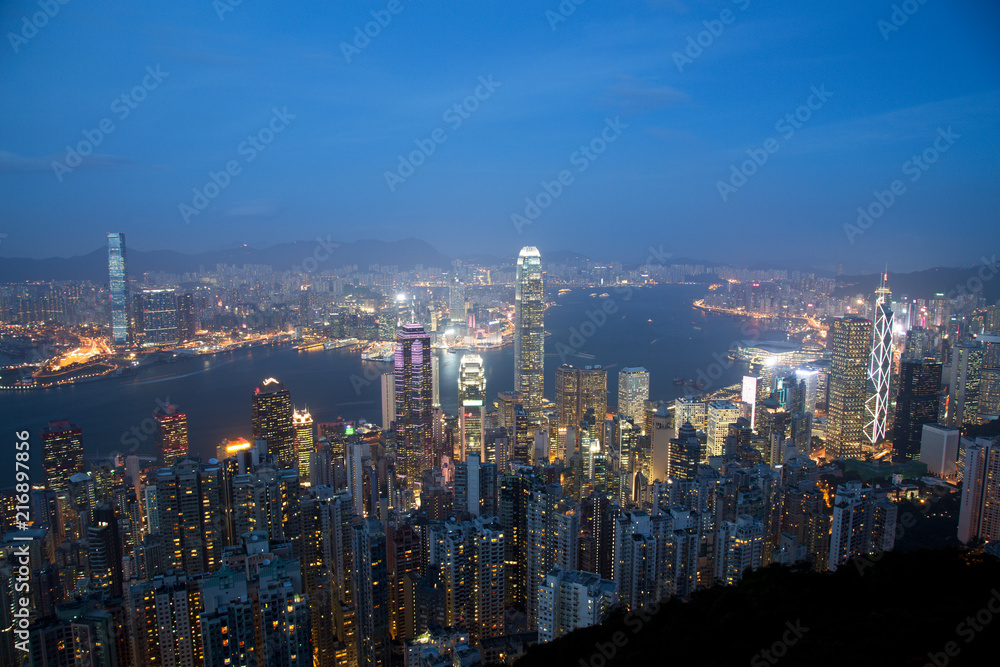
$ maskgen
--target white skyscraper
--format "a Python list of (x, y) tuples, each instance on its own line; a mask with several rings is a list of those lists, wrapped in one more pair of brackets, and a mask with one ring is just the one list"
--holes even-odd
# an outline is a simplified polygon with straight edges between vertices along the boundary
[(382, 431), (389, 431), (396, 415), (395, 398), (395, 378), (393, 373), (383, 373), (380, 378), (382, 415)]
[(893, 313), (890, 307), (889, 298), (891, 293), (886, 283), (887, 275), (883, 274), (881, 283), (876, 292), (876, 298), (872, 345), (869, 360), (868, 378), (869, 382), (869, 396), (866, 401), (867, 421), (864, 428), (865, 437), (873, 446), (885, 439), (889, 400), (889, 388), (892, 360), (892, 333)]
[(725, 440), (728, 435), (729, 425), (735, 423), (740, 415), (740, 407), (731, 401), (713, 401), (708, 403), (706, 425), (707, 439), (707, 450), (709, 456), (722, 456), (724, 449)]
[(540, 643), (545, 643), (574, 630), (599, 624), (617, 599), (617, 584), (613, 581), (603, 579), (595, 573), (555, 568), (545, 575), (544, 583), (540, 586), (538, 595), (539, 603), (538, 630)]
[(640, 423), (644, 416), (645, 404), (649, 397), (649, 372), (643, 367), (625, 367), (619, 373), (619, 384), (618, 407), (619, 415), (630, 418)]

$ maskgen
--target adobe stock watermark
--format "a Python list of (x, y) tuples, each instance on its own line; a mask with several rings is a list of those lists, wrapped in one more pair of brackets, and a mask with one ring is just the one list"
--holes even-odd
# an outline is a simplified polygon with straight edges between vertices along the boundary
[[(676, 51), (671, 55), (679, 72), (683, 73), (685, 66), (691, 64), (703, 54), (705, 49), (709, 48), (723, 33), (727, 25), (732, 25), (736, 19), (736, 14), (732, 9), (726, 8), (721, 10), (717, 19), (702, 21), (705, 29), (687, 38), (687, 45), (682, 52)], [(740, 11), (744, 11), (750, 6), (750, 0), (731, 0)]]
[(238, 6), (242, 5), (243, 0), (213, 0), (212, 5), (216, 12), (220, 22), (225, 20), (225, 15), (234, 11)]
[(67, 5), (72, 0), (38, 0), (37, 4), (41, 10), (31, 15), (26, 15), (21, 18), (20, 27), (17, 33), (10, 31), (6, 35), (15, 54), (19, 53), (20, 49), (39, 33), (38, 31), (48, 25), (50, 20), (60, 13), (61, 7)]
[(395, 16), (401, 13), (406, 8), (401, 0), (389, 0), (384, 10), (374, 10), (370, 12), (373, 19), (362, 26), (356, 26), (353, 38), (350, 43), (343, 41), (338, 45), (347, 63), (350, 64), (356, 55), (360, 55), (362, 51), (370, 45), (372, 40), (380, 35), (383, 29), (389, 26)]
[(974, 300), (983, 290), (985, 283), (991, 280), (1000, 270), (996, 254), (993, 254), (991, 258), (981, 257), (981, 263), (976, 275), (970, 277), (963, 283), (959, 283), (945, 295), (946, 300), (950, 302), (955, 310), (960, 310), (965, 306), (966, 302)]
[[(594, 642), (594, 653), (586, 660), (582, 658), (578, 661), (579, 667), (603, 667), (618, 654), (619, 650), (626, 646), (632, 638), (625, 632), (620, 630), (611, 635), (610, 642)], [(654, 602), (635, 611), (631, 611), (624, 617), (624, 624), (630, 629), (633, 636), (641, 632), (644, 628), (660, 609), (661, 602)]]
[(128, 448), (128, 453), (134, 453), (138, 448), (140, 444), (145, 442), (157, 432), (158, 422), (154, 415), (157, 409), (168, 415), (177, 413), (176, 405), (171, 404), (169, 397), (167, 397), (163, 400), (157, 398), (155, 401), (156, 405), (151, 416), (147, 417), (138, 425), (133, 425), (130, 429), (123, 432), (120, 437), (120, 444)]
[(891, 34), (898, 31), (901, 27), (907, 23), (911, 16), (917, 13), (921, 6), (926, 4), (927, 0), (904, 0), (901, 4), (892, 4), (892, 11), (888, 19), (879, 19), (877, 26), (883, 37), (884, 41), (888, 41)]
[(765, 667), (779, 663), (780, 659), (787, 655), (790, 648), (796, 644), (810, 628), (803, 626), (801, 619), (794, 622), (786, 621), (786, 629), (780, 638), (773, 643), (767, 648), (760, 651), (751, 658), (750, 663), (752, 667)]
[[(51, 165), (57, 180), (61, 183), (66, 175), (72, 172), (83, 163), (83, 159), (93, 153), (95, 149), (103, 143), (104, 139), (115, 131), (116, 127), (114, 120), (110, 117), (105, 117), (97, 123), (97, 127), (82, 131), (83, 137), (75, 146), (66, 145), (66, 154), (62, 161), (53, 161)], [(145, 68), (146, 74), (138, 85), (112, 100), (109, 111), (120, 121), (126, 120), (139, 105), (147, 99), (149, 93), (158, 88), (165, 78), (169, 76), (169, 72), (161, 71), (159, 63), (155, 67), (149, 66)]]
[(334, 251), (343, 244), (332, 242), (329, 235), (324, 239), (321, 237), (317, 237), (316, 244), (311, 256), (307, 256), (300, 264), (296, 264), (291, 267), (292, 272), (303, 273), (312, 273), (318, 268), (320, 263), (327, 261)]
[[(955, 627), (955, 634), (964, 641), (966, 645), (970, 643), (994, 621), (994, 616), (1000, 613), (1000, 590), (993, 588), (990, 592), (991, 596), (977, 613), (966, 617)], [(957, 657), (961, 652), (963, 646), (956, 641), (948, 641), (941, 651), (932, 651), (927, 654), (929, 660), (923, 667), (945, 667), (951, 663), (952, 658)]]
[[(585, 311), (585, 318), (577, 325), (569, 328), (566, 342), (556, 340), (555, 349), (563, 364), (567, 364), (569, 356), (577, 356), (587, 343), (608, 321), (608, 316), (617, 313), (619, 309), (617, 297), (620, 296), (627, 300), (632, 296), (633, 291), (630, 285), (617, 285), (613, 288), (614, 294), (605, 299), (598, 308)], [(672, 254), (663, 252), (662, 243), (659, 248), (649, 247), (648, 254), (644, 266), (663, 265), (666, 259), (670, 258)]]
[[(242, 172), (243, 166), (238, 159), (230, 159), (219, 172), (208, 171), (208, 181), (200, 188), (192, 188), (193, 196), (190, 204), (182, 202), (178, 205), (179, 212), (185, 224), (189, 224), (192, 217), (199, 215), (217, 197), (231, 184), (233, 178)], [(236, 147), (236, 153), (242, 157), (245, 164), (253, 162), (274, 140), (277, 135), (284, 131), (296, 115), (289, 113), (286, 106), (279, 110), (274, 106), (270, 120), (255, 133), (250, 135)]]
[[(428, 138), (413, 140), (417, 148), (406, 155), (398, 154), (398, 163), (395, 171), (385, 170), (384, 177), (390, 192), (395, 192), (397, 187), (405, 181), (436, 152), (438, 145), (445, 143), (449, 136), (444, 128), (438, 127), (433, 130)], [(480, 108), (481, 103), (489, 99), (502, 83), (493, 80), (493, 74), (485, 76), (479, 76), (477, 85), (472, 94), (447, 108), (442, 115), (442, 120), (454, 131), (458, 130), (471, 115)]]
[(554, 11), (550, 9), (545, 11), (545, 16), (552, 30), (556, 31), (559, 24), (566, 22), (569, 17), (573, 15), (578, 7), (583, 4), (588, 0), (562, 0)]
[[(515, 213), (511, 214), (511, 221), (516, 231), (520, 234), (525, 226), (530, 225), (540, 217), (541, 213), (563, 194), (564, 189), (575, 182), (574, 172), (569, 169), (562, 169), (552, 181), (542, 180), (540, 184), (541, 190), (533, 197), (526, 197), (523, 214)], [(628, 124), (621, 121), (619, 115), (613, 119), (605, 118), (605, 125), (591, 141), (581, 146), (569, 156), (569, 163), (576, 168), (576, 173), (582, 173), (619, 138), (623, 130), (629, 128)]]
[[(858, 207), (858, 217), (855, 224), (844, 223), (843, 228), (848, 241), (854, 245), (856, 237), (862, 235), (895, 204), (899, 197), (907, 192), (906, 184), (900, 179), (895, 179), (889, 185), (886, 191), (873, 191), (874, 201), (863, 207)], [(940, 159), (941, 155), (948, 151), (961, 135), (953, 131), (950, 125), (947, 130), (939, 127), (937, 131), (938, 135), (931, 144), (920, 153), (914, 155), (902, 164), (901, 169), (904, 176), (908, 176), (911, 183), (918, 181), (927, 170)]]
[(730, 166), (730, 175), (728, 181), (717, 181), (716, 185), (723, 202), (727, 202), (730, 195), (737, 192), (781, 147), (781, 142), (790, 140), (798, 129), (802, 128), (812, 117), (814, 112), (820, 110), (833, 94), (825, 88), (825, 84), (820, 84), (819, 88), (812, 86), (805, 103), (777, 120), (774, 127), (776, 132), (780, 133), (780, 137), (770, 137), (763, 142), (761, 147), (747, 149), (748, 158), (738, 167), (734, 164)]

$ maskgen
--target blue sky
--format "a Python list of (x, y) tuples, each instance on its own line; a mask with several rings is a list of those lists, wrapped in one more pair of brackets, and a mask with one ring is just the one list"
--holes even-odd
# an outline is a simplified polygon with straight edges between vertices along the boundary
[[(863, 269), (911, 270), (938, 265), (970, 265), (1000, 244), (999, 7), (991, 2), (928, 0), (885, 38), (878, 21), (891, 21), (894, 2), (852, 0), (833, 3), (660, 0), (587, 0), (558, 23), (559, 0), (483, 3), (407, 0), (368, 44), (344, 57), (343, 46), (390, 1), (273, 3), (245, 0), (220, 17), (219, 8), (236, 0), (160, 3), (71, 0), (33, 34), (22, 21), (41, 10), (36, 2), (17, 0), (0, 4), (0, 84), (3, 88), (0, 138), (0, 256), (75, 255), (99, 247), (106, 231), (124, 231), (132, 248), (198, 251), (247, 243), (255, 247), (331, 235), (335, 240), (425, 238), (446, 253), (512, 254), (527, 244), (612, 258), (640, 259), (651, 245), (676, 255), (723, 261), (783, 261)], [(853, 236), (844, 229), (898, 178), (906, 188), (870, 227)], [(724, 200), (719, 185), (770, 140), (778, 149)], [(530, 225), (511, 222), (565, 170), (572, 179)], [(907, 161), (933, 147), (940, 128), (954, 137), (915, 182), (904, 169)], [(435, 151), (401, 181), (386, 178), (419, 141)], [(102, 141), (71, 171), (53, 169), (88, 133)], [(575, 158), (616, 118), (621, 129), (601, 154)], [(194, 196), (232, 161), (235, 173), (210, 201)], [(242, 142), (270, 126), (275, 109), (286, 116), (260, 152)], [(775, 124), (810, 101), (814, 107), (791, 135)], [(702, 33), (703, 50), (679, 67), (677, 57), (706, 29), (705, 20), (718, 34)], [(471, 107), (457, 127), (452, 107), (468, 99)], [(831, 93), (823, 102), (811, 97), (813, 88)], [(181, 206), (208, 205), (186, 217)], [(483, 89), (480, 77), (500, 85)]]

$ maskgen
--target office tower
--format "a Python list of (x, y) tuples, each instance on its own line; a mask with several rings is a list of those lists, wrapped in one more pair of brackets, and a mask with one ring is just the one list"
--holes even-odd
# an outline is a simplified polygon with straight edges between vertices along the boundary
[(949, 387), (948, 408), (946, 419), (946, 425), (958, 427), (978, 424), (979, 420), (984, 361), (984, 346), (978, 341), (956, 345), (953, 350), (953, 355), (946, 374)]
[(143, 289), (137, 296), (137, 306), (135, 316), (135, 335), (143, 347), (150, 347), (172, 345), (176, 345), (179, 340), (176, 290), (172, 289)]
[(154, 417), (158, 425), (158, 448), (161, 453), (163, 464), (169, 467), (187, 455), (189, 450), (187, 418), (186, 413), (182, 412), (174, 405), (162, 405), (154, 411)]
[(158, 469), (153, 480), (156, 488), (157, 519), (164, 546), (163, 559), (158, 571), (179, 570), (190, 576), (212, 571), (220, 565), (223, 542), (223, 522), (219, 513), (222, 506), (224, 479), (221, 465), (204, 465), (188, 458), (172, 466)]
[(724, 451), (724, 443), (729, 431), (729, 425), (734, 424), (740, 415), (740, 409), (738, 405), (729, 401), (712, 401), (707, 404), (707, 450), (708, 456), (722, 456)]
[(683, 481), (694, 480), (701, 458), (700, 452), (701, 448), (696, 431), (690, 422), (684, 422), (679, 431), (678, 437), (670, 440), (666, 477), (674, 477)]
[(112, 504), (104, 502), (93, 509), (93, 520), (86, 530), (92, 587), (106, 591), (115, 596), (120, 595), (122, 591), (122, 571), (121, 567), (122, 547), (115, 510)]
[(886, 282), (888, 274), (883, 274), (880, 286), (876, 289), (875, 314), (873, 325), (873, 335), (868, 367), (869, 395), (866, 401), (866, 414), (865, 435), (869, 443), (873, 446), (885, 440), (889, 406), (889, 389), (893, 356), (892, 335), (893, 313), (890, 307), (889, 298), (891, 294)]
[(129, 282), (127, 264), (125, 236), (123, 233), (108, 233), (109, 283), (109, 298), (111, 342), (115, 348), (122, 349), (132, 346), (133, 341), (132, 302), (129, 291)]
[(460, 459), (464, 460), (469, 453), (483, 453), (486, 382), (482, 356), (470, 354), (461, 358), (458, 382), (458, 395), (461, 451)]
[(645, 401), (649, 400), (649, 372), (643, 367), (627, 367), (619, 371), (618, 414), (624, 417), (630, 417), (637, 423), (643, 418)]
[(862, 458), (863, 428), (865, 421), (865, 404), (867, 397), (867, 365), (873, 329), (871, 320), (853, 316), (835, 318), (830, 334), (831, 361), (826, 449), (826, 458), (830, 460), (838, 458)]
[(579, 505), (562, 496), (562, 490), (559, 484), (550, 484), (545, 486), (537, 485), (529, 491), (525, 504), (525, 568), (527, 620), (529, 630), (537, 629), (538, 591), (544, 580), (544, 575), (554, 567), (573, 570), (578, 568)]
[(919, 460), (927, 465), (928, 473), (947, 479), (953, 479), (957, 474), (957, 462), (959, 450), (960, 431), (934, 423), (927, 423), (922, 425), (922, 432), (919, 451)]
[(744, 571), (748, 568), (755, 570), (763, 565), (763, 552), (765, 532), (763, 523), (751, 516), (740, 515), (735, 522), (723, 521), (719, 524), (719, 529), (716, 537), (715, 570), (715, 579), (718, 584), (730, 586), (735, 585), (741, 580)]
[(444, 608), (444, 625), (449, 626), (461, 626), (469, 629), (471, 635), (478, 640), (504, 635), (505, 559), (505, 532), (495, 517), (481, 517), (466, 521), (451, 520), (430, 526), (428, 532), (428, 565), (436, 573), (445, 591)]
[(540, 643), (546, 643), (575, 630), (600, 624), (617, 600), (617, 583), (603, 578), (592, 572), (555, 568), (547, 573), (539, 593), (538, 639)]
[(680, 429), (683, 424), (690, 423), (696, 431), (705, 431), (707, 427), (707, 405), (704, 401), (700, 401), (692, 398), (684, 397), (677, 397), (674, 402), (673, 422), (674, 426), (674, 432), (673, 437), (677, 439), (680, 435)]
[(883, 497), (878, 498), (874, 489), (856, 481), (838, 485), (834, 501), (828, 565), (828, 569), (832, 571), (857, 556), (874, 556), (893, 549), (895, 541), (897, 506)]
[[(981, 424), (1000, 418), (1000, 335), (982, 335), (977, 338), (984, 347), (983, 352), (979, 400), (979, 416)], [(994, 306), (993, 310), (1000, 312), (1000, 306)]]
[(517, 604), (524, 605), (526, 600), (526, 566), (528, 545), (527, 514), (527, 507), (534, 491), (544, 488), (544, 483), (539, 477), (528, 471), (521, 470), (515, 473), (505, 474), (499, 480), (498, 501), (500, 522), (505, 534), (506, 592), (506, 607)]
[(395, 381), (393, 373), (383, 373), (380, 377), (380, 386), (382, 417), (382, 430), (386, 432), (392, 430), (393, 424), (396, 417), (395, 400)]
[(974, 541), (994, 542), (1000, 539), (1000, 443), (997, 439), (977, 438), (974, 444), (966, 447), (958, 532), (958, 539), (965, 544)]
[(297, 462), (295, 447), (295, 432), (293, 422), (293, 409), (289, 392), (282, 383), (274, 378), (267, 378), (255, 389), (252, 400), (252, 440), (262, 439), (266, 441), (267, 454), (283, 467), (294, 467)]
[(386, 537), (381, 524), (377, 519), (369, 517), (354, 525), (352, 550), (353, 564), (352, 568), (354, 601), (357, 618), (357, 664), (361, 667), (390, 667), (390, 583), (388, 579)]
[[(558, 427), (561, 433), (568, 433), (569, 428), (579, 429), (580, 424), (591, 410), (595, 421), (595, 436), (600, 442), (604, 443), (604, 421), (607, 411), (607, 371), (599, 366), (589, 366), (582, 368), (577, 368), (570, 365), (563, 365), (556, 369), (555, 387), (555, 401), (558, 414)], [(561, 441), (560, 446), (568, 450), (571, 445)]]
[(315, 451), (315, 429), (312, 417), (307, 408), (302, 411), (293, 410), (294, 445), (300, 480), (307, 485), (310, 483), (310, 455)]
[(457, 279), (451, 283), (449, 291), (449, 317), (452, 327), (463, 327), (467, 324), (465, 320), (466, 314), (465, 285)]
[(431, 351), (430, 355), (432, 386), (432, 407), (440, 407), (440, 358)]
[(43, 464), (46, 488), (55, 491), (64, 491), (68, 489), (69, 478), (76, 474), (84, 472), (84, 459), (81, 429), (67, 420), (50, 421), (48, 427), (41, 430)]
[(397, 335), (394, 372), (396, 421), (395, 426), (398, 455), (402, 460), (402, 470), (411, 489), (418, 486), (423, 470), (433, 465), (432, 364), (431, 359), (433, 354), (429, 335), (425, 333), (423, 326), (415, 322), (402, 325)]
[(352, 594), (352, 541), (353, 501), (349, 493), (315, 485), (310, 490), (310, 497), (302, 501), (303, 547), (303, 586), (311, 601), (311, 627), (318, 666), (324, 667), (337, 665), (337, 651), (349, 651), (356, 659), (357, 641)]
[(916, 458), (921, 449), (921, 441), (924, 425), (936, 423), (938, 418), (939, 399), (941, 391), (942, 366), (938, 361), (921, 360), (904, 360), (900, 362), (899, 390), (896, 400), (896, 409), (893, 433), (893, 457), (895, 461), (910, 460)]
[(514, 345), (515, 371), (514, 386), (516, 391), (522, 394), (524, 407), (530, 422), (537, 425), (541, 419), (541, 405), (544, 387), (544, 309), (543, 276), (539, 251), (535, 247), (527, 246), (520, 251), (516, 266)]
[(196, 338), (197, 328), (197, 319), (194, 304), (194, 299), (192, 293), (185, 293), (177, 296), (177, 320), (178, 336), (179, 342), (184, 343), (190, 342)]

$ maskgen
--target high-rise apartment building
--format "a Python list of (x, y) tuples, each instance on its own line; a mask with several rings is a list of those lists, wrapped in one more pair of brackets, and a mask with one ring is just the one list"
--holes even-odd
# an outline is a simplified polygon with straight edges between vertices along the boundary
[(213, 571), (221, 564), (221, 553), (223, 545), (224, 523), (220, 515), (224, 491), (223, 469), (221, 465), (207, 465), (188, 459), (173, 466), (158, 469), (154, 477), (156, 490), (157, 520), (163, 543), (163, 558), (156, 571), (164, 573), (168, 570), (181, 571), (190, 576)]
[(639, 425), (645, 415), (645, 403), (649, 398), (649, 372), (643, 367), (627, 367), (619, 371), (618, 408), (618, 414), (623, 417), (628, 417)]
[(525, 246), (519, 253), (516, 270), (514, 341), (515, 373), (514, 382), (515, 390), (522, 394), (524, 408), (531, 423), (536, 425), (541, 419), (541, 408), (544, 386), (544, 309), (543, 275), (539, 250), (533, 246)]
[(873, 329), (872, 320), (851, 316), (835, 318), (830, 332), (831, 360), (828, 413), (828, 422), (826, 432), (826, 459), (861, 458), (864, 438), (863, 429), (865, 422), (867, 391), (867, 368)]
[(575, 630), (596, 625), (602, 622), (611, 608), (617, 602), (617, 584), (594, 573), (577, 570), (564, 570), (557, 567), (547, 573), (539, 591), (538, 633), (540, 643), (546, 643)]
[(1000, 541), (1000, 444), (997, 440), (979, 437), (974, 444), (966, 447), (958, 531), (958, 539), (966, 544), (972, 541)]
[(834, 501), (828, 564), (828, 569), (832, 571), (857, 556), (874, 556), (893, 549), (895, 543), (896, 521), (898, 506), (883, 497), (877, 497), (875, 490), (856, 481), (838, 485)]
[(293, 421), (293, 409), (289, 392), (282, 383), (274, 378), (267, 378), (255, 389), (252, 400), (252, 439), (264, 439), (267, 444), (267, 454), (273, 457), (280, 466), (293, 467), (297, 462), (295, 450), (295, 433)]
[(369, 517), (354, 525), (352, 550), (353, 562), (353, 588), (357, 619), (357, 664), (361, 667), (390, 667), (390, 584), (388, 574), (386, 537), (381, 524), (377, 519)]
[(721, 521), (716, 539), (715, 568), (715, 581), (722, 585), (732, 586), (738, 583), (746, 569), (756, 570), (762, 566), (765, 532), (763, 523), (751, 516), (741, 514), (735, 522)]
[(130, 296), (125, 237), (124, 233), (108, 233), (109, 283), (109, 299), (111, 342), (115, 348), (122, 349), (132, 346), (133, 340), (132, 301)]

